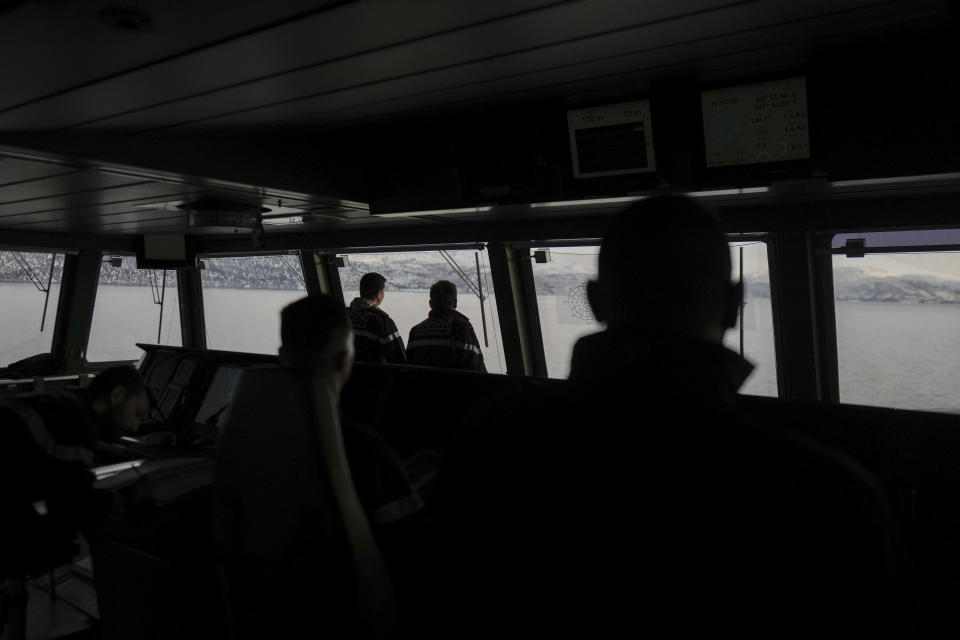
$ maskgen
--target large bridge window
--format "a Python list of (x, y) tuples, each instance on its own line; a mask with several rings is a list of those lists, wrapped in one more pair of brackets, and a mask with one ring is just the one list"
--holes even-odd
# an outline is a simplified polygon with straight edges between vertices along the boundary
[[(499, 330), (496, 300), (493, 294), (485, 250), (461, 250), (369, 253), (349, 255), (349, 264), (339, 270), (346, 305), (359, 295), (359, 281), (363, 274), (373, 271), (382, 274), (387, 280), (385, 297), (381, 308), (393, 318), (406, 345), (411, 327), (426, 319), (429, 309), (429, 288), (439, 280), (447, 280), (455, 284), (458, 290), (458, 311), (468, 317), (477, 335), (487, 371), (491, 373), (502, 373), (506, 370)], [(478, 294), (483, 295), (483, 304)]]
[(142, 353), (135, 343), (146, 343), (178, 346), (182, 345), (177, 286), (177, 271), (171, 270), (137, 269), (135, 257), (116, 257), (105, 256), (102, 261), (91, 329), (85, 358), (90, 362), (138, 359)]
[(758, 241), (731, 241), (731, 251), (733, 280), (741, 279), (741, 262), (744, 287), (744, 303), (741, 316), (736, 327), (725, 334), (724, 343), (730, 349), (744, 355), (756, 368), (739, 391), (746, 394), (765, 396), (778, 396), (769, 273), (766, 242)]
[(850, 240), (864, 240), (866, 245), (865, 257), (847, 257), (846, 253), (833, 256), (833, 268), (839, 375), (840, 401), (848, 403), (921, 410), (960, 412), (960, 358), (960, 252), (922, 252), (925, 245), (960, 245), (960, 229), (924, 232), (897, 232), (839, 235), (834, 238), (833, 246), (838, 250)]
[(0, 315), (0, 368), (24, 358), (41, 353), (50, 353), (64, 259), (64, 254), (14, 251), (0, 251), (0, 307), (3, 311)]
[[(596, 322), (586, 298), (586, 283), (597, 277), (599, 246), (555, 246), (549, 249), (549, 262), (538, 261), (534, 258), (533, 273), (548, 373), (551, 378), (566, 378), (568, 374), (574, 344), (582, 336), (602, 330), (603, 326)], [(747, 394), (777, 396), (776, 370), (766, 244), (758, 240), (731, 242), (731, 252), (734, 280), (739, 278), (742, 255), (745, 301), (741, 323), (726, 334), (725, 343), (728, 348), (740, 352), (742, 339), (743, 354), (757, 367), (740, 391)]]
[(586, 298), (586, 283), (597, 277), (599, 246), (572, 246), (538, 250), (545, 260), (549, 253), (549, 261), (533, 260), (533, 274), (548, 376), (554, 378), (566, 378), (569, 374), (570, 361), (574, 344), (582, 336), (599, 331), (603, 328), (594, 318)]
[(277, 255), (205, 258), (205, 267), (201, 272), (207, 345), (212, 349), (257, 353), (277, 354), (280, 344), (280, 311), (286, 305), (306, 295), (306, 290), (300, 262), (296, 255)]

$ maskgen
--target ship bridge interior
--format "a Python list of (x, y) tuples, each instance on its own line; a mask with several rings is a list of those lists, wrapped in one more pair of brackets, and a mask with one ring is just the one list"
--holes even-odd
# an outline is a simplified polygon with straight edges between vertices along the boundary
[[(16, 1), (0, 4), (0, 40), (6, 73), (0, 115), (0, 227), (8, 238), (40, 239), (46, 233), (123, 238), (145, 233), (211, 233), (188, 225), (191, 203), (267, 207), (268, 235), (355, 232), (361, 236), (396, 230), (419, 232), (499, 217), (521, 223), (541, 217), (522, 205), (626, 196), (658, 190), (703, 191), (807, 181), (818, 183), (948, 173), (957, 169), (955, 126), (956, 72), (954, 8), (941, 0), (793, 3), (784, 1), (643, 3), (535, 0), (509, 3), (335, 2), (284, 2), (244, 6), (223, 2), (146, 1), (123, 7), (86, 0), (72, 3)], [(804, 161), (705, 168), (699, 91), (790, 76), (807, 77), (812, 156)], [(572, 177), (565, 113), (571, 109), (649, 98), (657, 158), (655, 173), (585, 179)], [(768, 228), (782, 223), (780, 215), (767, 215)], [(456, 210), (430, 218), (412, 213)]]
[[(742, 276), (745, 248), (762, 258), (762, 305), (770, 346), (753, 352), (767, 385), (742, 397), (754, 414), (836, 448), (875, 475), (892, 507), (907, 559), (903, 588), (911, 593), (907, 637), (945, 637), (960, 630), (955, 613), (960, 603), (960, 395), (949, 386), (958, 372), (944, 351), (906, 330), (889, 342), (929, 354), (926, 383), (905, 404), (874, 389), (874, 401), (851, 395), (850, 379), (868, 389), (891, 374), (869, 360), (853, 371), (840, 306), (887, 300), (952, 310), (960, 297), (960, 268), (934, 283), (932, 261), (910, 288), (888, 288), (862, 259), (885, 255), (948, 256), (960, 250), (960, 59), (957, 4), (943, 0), (674, 0), (666, 3), (613, 0), (282, 0), (265, 3), (176, 0), (0, 0), (0, 257), (13, 256), (43, 295), (44, 352), (2, 372), (0, 396), (81, 386), (107, 367), (136, 359), (154, 398), (144, 435), (99, 451), (97, 479), (114, 489), (143, 475), (155, 478), (137, 499), (151, 506), (139, 522), (115, 520), (99, 546), (31, 581), (31, 607), (56, 601), (54, 583), (65, 586), (74, 633), (73, 638), (213, 637), (223, 631), (209, 537), (187, 538), (202, 527), (217, 441), (217, 408), (234, 373), (251, 365), (276, 364), (276, 353), (220, 342), (204, 277), (210, 261), (282, 256), (273, 267), (296, 274), (293, 292), (348, 296), (365, 259), (425, 252), (447, 261), (479, 300), (484, 342), (500, 360), (486, 375), (359, 363), (343, 396), (343, 414), (376, 430), (401, 455), (413, 479), (429, 487), (454, 435), (439, 415), (478, 406), (485, 397), (559, 386), (571, 353), (551, 346), (552, 325), (539, 304), (538, 266), (578, 249), (593, 259), (611, 219), (630, 204), (658, 194), (688, 194), (718, 213)], [(108, 266), (132, 268), (134, 255), (160, 309), (160, 331), (151, 317), (142, 348), (103, 349), (110, 331), (96, 327), (96, 300)], [(783, 129), (800, 137), (724, 156), (750, 120), (723, 109), (732, 96), (753, 96), (758, 112), (793, 118)], [(391, 416), (363, 402), (357, 388), (377, 388), (380, 401), (401, 407)], [(744, 351), (744, 305), (727, 345)], [(759, 105), (772, 94), (793, 93), (793, 107)], [(609, 139), (579, 136), (613, 117)], [(578, 282), (560, 279), (553, 293), (565, 298)], [(165, 318), (178, 326), (176, 340), (161, 340)], [(103, 579), (89, 585), (91, 551)], [(629, 128), (627, 161), (616, 143)], [(150, 248), (166, 242), (174, 249), (151, 257)], [(636, 237), (638, 251), (660, 238)], [(440, 389), (441, 402), (423, 390)]]

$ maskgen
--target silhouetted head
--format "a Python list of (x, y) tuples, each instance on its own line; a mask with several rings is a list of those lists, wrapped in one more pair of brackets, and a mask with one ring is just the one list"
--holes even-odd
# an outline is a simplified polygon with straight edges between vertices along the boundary
[(359, 289), (360, 296), (364, 298), (380, 304), (384, 298), (385, 292), (386, 278), (380, 274), (375, 272), (366, 273), (360, 280)]
[(457, 305), (457, 288), (452, 282), (445, 280), (440, 280), (430, 287), (430, 308), (435, 310), (456, 309)]
[(150, 403), (146, 385), (137, 371), (131, 366), (121, 366), (106, 369), (97, 374), (91, 382), (87, 391), (91, 409), (101, 417), (101, 428), (100, 439), (106, 441), (116, 441), (123, 432), (134, 433), (139, 429), (140, 423), (149, 411)]
[(639, 330), (667, 330), (695, 336), (713, 342), (721, 342), (725, 331), (735, 325), (742, 292), (741, 283), (731, 283), (731, 262), (728, 244), (719, 222), (709, 209), (689, 197), (669, 195), (647, 198), (634, 203), (616, 217), (604, 236), (599, 257), (599, 278), (588, 285), (588, 298), (597, 319), (616, 329), (629, 327)]
[(281, 310), (281, 334), (280, 361), (282, 366), (298, 370), (311, 375), (332, 377), (338, 391), (346, 383), (351, 371), (354, 355), (352, 328), (345, 307), (341, 301), (327, 295), (318, 294), (299, 299)]

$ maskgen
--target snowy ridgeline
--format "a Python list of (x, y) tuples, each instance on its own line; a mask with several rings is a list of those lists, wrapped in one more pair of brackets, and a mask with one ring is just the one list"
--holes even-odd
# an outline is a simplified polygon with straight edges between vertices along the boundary
[[(835, 270), (834, 286), (836, 299), (843, 301), (922, 303), (960, 303), (960, 282), (923, 275), (888, 276), (873, 270), (848, 267)], [(387, 278), (389, 290), (401, 291), (410, 290), (425, 291), (439, 279), (451, 280), (463, 294), (470, 290), (447, 262), (434, 253), (415, 255), (406, 254), (353, 255), (348, 266), (339, 270), (344, 291), (357, 291), (360, 276), (374, 270)], [(201, 271), (203, 286), (219, 288), (303, 290), (299, 258), (289, 255), (207, 259), (208, 268)], [(536, 292), (541, 295), (566, 295), (593, 277), (595, 265), (585, 261), (574, 265), (535, 265)], [(49, 275), (51, 254), (0, 251), (0, 282), (30, 282), (29, 269), (44, 283)], [(100, 284), (143, 286), (161, 283), (163, 271), (135, 269), (135, 258), (125, 256), (120, 267), (104, 264), (101, 270)], [(478, 279), (474, 251), (451, 252), (458, 265), (475, 284)], [(769, 283), (766, 277), (746, 275), (747, 298), (769, 297)], [(488, 292), (492, 283), (485, 260), (480, 263), (483, 289)], [(63, 259), (61, 254), (55, 263), (53, 281), (59, 284)], [(176, 271), (166, 271), (166, 286), (176, 286)]]
[(923, 275), (884, 276), (864, 269), (853, 267), (843, 267), (835, 270), (834, 286), (836, 299), (846, 301), (955, 304), (960, 302), (960, 281), (946, 279)]
[[(50, 274), (51, 258), (55, 254), (0, 251), (0, 282), (31, 282), (30, 270), (34, 276), (45, 284)], [(62, 273), (63, 255), (56, 256), (56, 261), (54, 265), (53, 282), (58, 284)]]

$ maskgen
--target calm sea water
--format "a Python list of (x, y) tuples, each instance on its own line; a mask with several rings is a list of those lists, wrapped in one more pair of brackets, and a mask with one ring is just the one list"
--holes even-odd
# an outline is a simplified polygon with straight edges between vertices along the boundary
[[(960, 412), (960, 306), (838, 302), (837, 317), (841, 399), (845, 402), (902, 408)], [(158, 327), (164, 344), (181, 344), (176, 291), (167, 291), (163, 323), (160, 329), (159, 305), (154, 304), (149, 287), (103, 286), (99, 289), (87, 357), (92, 361), (136, 359), (140, 353), (134, 342), (156, 343)], [(208, 340), (211, 348), (276, 354), (279, 343), (279, 309), (302, 296), (302, 291), (207, 289), (205, 306)], [(49, 349), (58, 290), (52, 291), (46, 331), (39, 331), (43, 297), (31, 284), (0, 283), (0, 366)], [(599, 326), (582, 318), (580, 302), (563, 296), (538, 296), (549, 373), (553, 377), (566, 377), (573, 343), (581, 336), (598, 330)], [(744, 352), (757, 367), (742, 391), (762, 395), (776, 395), (775, 362), (770, 304), (768, 299), (749, 299), (744, 316)], [(459, 299), (459, 310), (470, 318), (478, 335), (488, 370), (502, 373), (505, 369), (494, 300), (485, 304), (488, 347), (484, 342), (479, 300), (465, 295)], [(427, 292), (388, 292), (382, 308), (392, 316), (405, 340), (411, 327), (427, 316)], [(727, 346), (739, 350), (739, 330), (728, 332)], [(357, 292), (346, 292), (348, 302)]]

